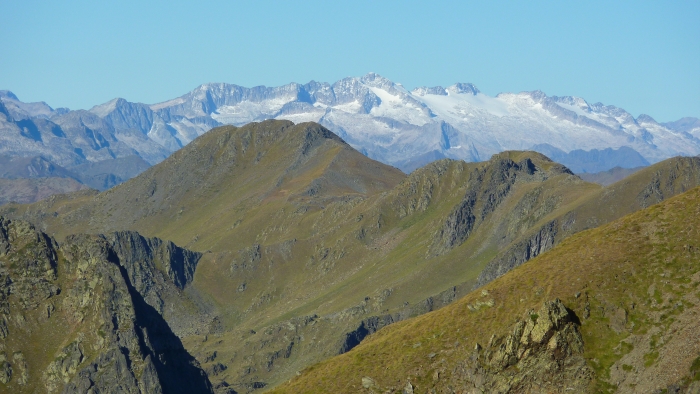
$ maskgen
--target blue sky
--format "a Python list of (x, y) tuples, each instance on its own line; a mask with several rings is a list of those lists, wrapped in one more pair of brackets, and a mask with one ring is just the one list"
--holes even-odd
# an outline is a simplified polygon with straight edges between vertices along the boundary
[(374, 71), (406, 87), (448, 85), (458, 82), (471, 82), (488, 95), (539, 89), (550, 95), (571, 95), (622, 107), (636, 116), (644, 112), (659, 121), (672, 121), (684, 116), (700, 117), (700, 2), (654, 1), (556, 1), (552, 2), (380, 1), (67, 1), (0, 0), (3, 17), (1, 27), (0, 89), (10, 89), (24, 101), (45, 101), (54, 107), (87, 108), (119, 96), (135, 102), (154, 103), (177, 97), (206, 82), (227, 82), (249, 87), (259, 85), (275, 86), (292, 82), (333, 81)]

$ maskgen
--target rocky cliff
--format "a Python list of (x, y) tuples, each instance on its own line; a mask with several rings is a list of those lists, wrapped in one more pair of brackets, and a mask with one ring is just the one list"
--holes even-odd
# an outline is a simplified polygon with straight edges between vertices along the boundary
[[(70, 236), (59, 246), (53, 239), (24, 222), (0, 218), (0, 364), (0, 390), (7, 392), (42, 392), (85, 393), (118, 391), (133, 393), (202, 393), (213, 392), (208, 378), (195, 359), (186, 351), (181, 342), (158, 311), (146, 301), (130, 279), (149, 272), (133, 265), (136, 257), (142, 258), (142, 265), (152, 264), (165, 254), (171, 256), (160, 263), (172, 262), (173, 271), (183, 272), (173, 247), (156, 240), (145, 240), (140, 244), (133, 243), (130, 256), (124, 252), (124, 238), (139, 239), (136, 234), (116, 234), (110, 237), (83, 235)], [(196, 260), (196, 254), (188, 254), (188, 261)]]

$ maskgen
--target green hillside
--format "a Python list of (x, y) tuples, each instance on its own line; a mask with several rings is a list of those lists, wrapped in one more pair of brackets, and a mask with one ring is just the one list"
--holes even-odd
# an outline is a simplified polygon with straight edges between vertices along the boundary
[(440, 308), (546, 251), (577, 232), (604, 224), (700, 184), (700, 159), (677, 157), (644, 169), (618, 183), (605, 188), (581, 180), (564, 167), (535, 152), (503, 152), (480, 164), (442, 159), (406, 175), (396, 169), (368, 159), (326, 129), (313, 123), (295, 125), (286, 121), (266, 121), (237, 128), (229, 126), (214, 129), (139, 176), (102, 194), (88, 191), (53, 197), (33, 205), (10, 205), (0, 208), (0, 214), (30, 221), (62, 241), (70, 234), (135, 230), (149, 237), (160, 237), (202, 254), (192, 281), (182, 294), (192, 308), (188, 314), (171, 313), (165, 307), (163, 315), (190, 353), (199, 360), (217, 389), (245, 392), (276, 385), (307, 366), (350, 349), (381, 327)]
[(700, 187), (599, 228), (575, 234), (550, 251), (532, 260), (445, 308), (384, 328), (347, 353), (306, 369), (304, 373), (272, 392), (404, 392), (408, 388), (414, 392), (482, 391), (487, 392), (658, 392), (696, 392), (700, 387), (700, 340), (697, 335), (697, 317), (700, 310), (700, 268), (698, 257), (700, 241)]

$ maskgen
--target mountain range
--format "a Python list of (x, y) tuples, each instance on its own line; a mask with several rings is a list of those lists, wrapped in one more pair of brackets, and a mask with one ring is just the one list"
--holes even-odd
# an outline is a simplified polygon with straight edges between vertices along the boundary
[[(0, 207), (0, 273), (1, 293), (0, 384), (13, 392), (102, 390), (116, 383), (143, 392), (178, 392), (167, 380), (176, 375), (196, 386), (195, 392), (238, 393), (274, 389), (301, 373), (296, 387), (329, 391), (401, 391), (428, 388), (427, 380), (437, 381), (433, 388), (466, 387), (469, 375), (478, 377), (482, 391), (497, 388), (520, 371), (530, 374), (522, 382), (546, 389), (553, 368), (560, 368), (576, 391), (611, 391), (618, 380), (634, 384), (635, 375), (648, 380), (641, 388), (691, 387), (694, 358), (676, 356), (680, 375), (661, 374), (680, 342), (693, 349), (700, 343), (685, 334), (693, 318), (696, 268), (692, 265), (697, 236), (692, 223), (679, 220), (693, 206), (700, 183), (700, 157), (676, 157), (650, 165), (609, 186), (585, 182), (565, 166), (533, 151), (503, 151), (480, 163), (443, 158), (407, 173), (367, 157), (339, 136), (318, 123), (268, 120), (213, 129), (137, 176), (106, 191), (82, 190), (27, 205), (12, 203)], [(498, 353), (509, 341), (506, 330), (513, 325), (530, 330), (524, 346)], [(386, 334), (395, 340), (380, 349), (370, 347)], [(651, 261), (650, 269), (636, 264), (641, 255)], [(376, 370), (356, 369), (347, 357)], [(383, 367), (361, 362), (377, 356)], [(349, 374), (338, 375), (336, 365), (347, 365)], [(340, 354), (346, 357), (326, 364), (318, 364)], [(484, 321), (471, 329), (464, 321)], [(589, 229), (603, 234), (588, 238)], [(684, 332), (679, 343), (672, 334)], [(317, 378), (313, 371), (329, 372)], [(415, 327), (425, 324), (430, 332)]]
[(360, 77), (345, 78), (332, 84), (313, 81), (303, 85), (294, 83), (278, 87), (245, 87), (221, 83), (205, 84), (178, 98), (152, 105), (131, 102), (118, 98), (86, 110), (53, 109), (45, 103), (23, 103), (10, 91), (0, 91), (0, 153), (16, 156), (41, 156), (55, 164), (69, 169), (84, 163), (138, 156), (152, 165), (161, 161), (213, 127), (228, 124), (239, 126), (250, 122), (268, 119), (286, 119), (296, 123), (312, 121), (322, 124), (368, 157), (409, 172), (431, 161), (446, 158), (474, 161), (483, 161), (504, 150), (533, 150), (550, 155), (576, 172), (600, 172), (616, 167), (632, 168), (657, 162), (673, 156), (692, 156), (700, 154), (700, 119), (685, 118), (669, 123), (659, 123), (646, 114), (635, 118), (623, 109), (599, 103), (590, 104), (581, 98), (548, 96), (542, 92), (502, 93), (494, 97), (482, 93), (471, 83), (458, 83), (448, 87), (420, 87), (409, 91), (402, 86), (374, 73)]

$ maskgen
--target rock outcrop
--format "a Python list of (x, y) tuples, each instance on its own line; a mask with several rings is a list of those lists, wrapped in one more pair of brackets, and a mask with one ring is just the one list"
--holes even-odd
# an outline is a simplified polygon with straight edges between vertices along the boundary
[[(110, 237), (87, 235), (70, 236), (60, 246), (51, 238), (25, 222), (0, 219), (0, 320), (2, 324), (0, 343), (0, 391), (15, 392), (86, 393), (91, 392), (164, 393), (202, 393), (213, 392), (207, 376), (155, 308), (147, 303), (132, 282), (128, 270), (132, 271), (131, 277), (138, 277), (140, 272), (127, 257), (141, 257), (144, 265), (154, 267), (154, 260), (164, 263), (169, 259), (153, 258), (161, 251), (170, 252), (169, 256), (178, 256), (176, 247), (158, 240), (146, 240), (136, 234), (115, 234)], [(123, 240), (141, 241), (152, 248), (127, 248)], [(170, 259), (173, 268), (178, 262), (176, 257)], [(195, 255), (187, 253), (189, 262)]]
[(524, 318), (516, 323), (511, 334), (502, 337), (492, 336), (489, 344), (483, 347), (478, 344), (470, 355), (454, 367), (448, 385), (472, 392), (509, 393), (532, 392), (586, 392), (588, 387), (594, 376), (593, 372), (587, 365), (583, 355), (584, 344), (579, 330), (580, 324), (577, 317), (558, 299), (544, 303), (538, 311), (529, 311)]
[(538, 159), (549, 164), (551, 168), (546, 170), (528, 158), (516, 163), (505, 153), (494, 156), (490, 161), (491, 165), (475, 171), (470, 175), (467, 185), (467, 190), (463, 199), (446, 219), (441, 230), (437, 233), (432, 247), (434, 254), (438, 255), (446, 253), (463, 243), (471, 234), (508, 196), (515, 182), (543, 181), (557, 174), (572, 174), (566, 167), (553, 163), (545, 157), (539, 157)]

